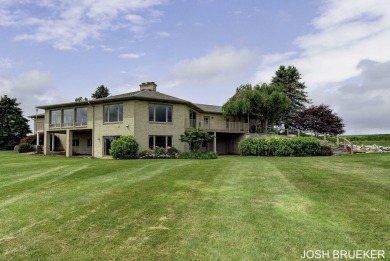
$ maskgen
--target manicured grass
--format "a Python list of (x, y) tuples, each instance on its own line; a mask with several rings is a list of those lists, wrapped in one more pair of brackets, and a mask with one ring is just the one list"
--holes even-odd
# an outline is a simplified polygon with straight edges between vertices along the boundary
[(22, 155), (12, 152), (0, 152), (0, 260), (242, 260), (299, 260), (304, 250), (314, 249), (329, 250), (382, 249), (386, 251), (386, 257), (390, 257), (390, 154), (377, 154), (331, 157), (294, 158), (225, 156), (215, 160), (138, 160), (121, 161)]

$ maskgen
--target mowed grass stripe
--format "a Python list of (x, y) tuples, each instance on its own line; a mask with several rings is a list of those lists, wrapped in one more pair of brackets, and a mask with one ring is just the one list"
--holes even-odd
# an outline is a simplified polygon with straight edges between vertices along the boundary
[[(54, 175), (49, 179), (39, 179), (43, 184), (25, 182), (30, 185), (29, 195), (0, 209), (1, 220), (0, 233), (0, 260), (95, 260), (287, 260), (298, 260), (304, 249), (383, 249), (388, 250), (390, 236), (389, 229), (389, 177), (384, 171), (389, 168), (390, 155), (361, 155), (354, 157), (287, 158), (245, 157), (230, 156), (208, 161), (186, 160), (152, 160), (116, 161), (27, 156), (27, 163), (32, 158), (39, 160), (43, 169), (64, 165), (75, 173)], [(22, 155), (1, 152), (1, 156), (9, 157), (9, 161), (17, 162)], [(361, 169), (365, 161), (371, 170), (367, 177)], [(10, 188), (20, 186), (14, 183)], [(21, 191), (16, 197), (26, 192)]]

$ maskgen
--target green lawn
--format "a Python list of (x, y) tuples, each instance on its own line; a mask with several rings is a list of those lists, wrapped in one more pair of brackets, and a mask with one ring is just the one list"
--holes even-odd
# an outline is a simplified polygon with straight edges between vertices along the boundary
[(341, 249), (350, 250), (385, 249), (386, 257), (390, 257), (390, 154), (353, 155), (334, 157), (293, 158), (225, 156), (215, 160), (134, 160), (124, 161), (20, 155), (14, 152), (0, 152), (0, 260), (217, 260), (299, 260), (304, 250), (315, 249), (326, 250)]

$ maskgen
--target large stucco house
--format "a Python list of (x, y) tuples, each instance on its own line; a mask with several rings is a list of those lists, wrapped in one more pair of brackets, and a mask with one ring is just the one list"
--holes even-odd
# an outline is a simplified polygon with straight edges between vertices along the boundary
[(49, 155), (57, 151), (64, 151), (67, 157), (75, 155), (88, 155), (98, 158), (109, 157), (109, 152), (111, 141), (122, 135), (133, 135), (139, 144), (139, 152), (157, 146), (173, 146), (182, 151), (189, 150), (188, 145), (179, 140), (180, 136), (184, 131), (195, 128), (203, 128), (215, 136), (213, 141), (202, 145), (204, 150), (213, 151), (219, 154), (238, 153), (238, 142), (244, 138), (249, 129), (248, 120), (234, 121), (224, 117), (221, 106), (197, 104), (158, 92), (157, 85), (153, 82), (141, 83), (139, 91), (87, 101), (40, 106), (36, 108), (44, 110), (44, 114), (39, 114), (32, 116), (35, 128), (34, 132), (40, 138), (36, 139), (43, 147), (44, 154)]

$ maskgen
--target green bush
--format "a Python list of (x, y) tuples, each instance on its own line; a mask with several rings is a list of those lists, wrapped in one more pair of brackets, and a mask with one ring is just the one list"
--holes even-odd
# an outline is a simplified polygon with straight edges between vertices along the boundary
[(21, 153), (25, 153), (33, 151), (34, 148), (33, 145), (32, 145), (28, 143), (22, 143), (24, 144), (20, 144), (19, 147), (18, 152)]
[(110, 154), (111, 155), (116, 159), (132, 159), (137, 157), (138, 145), (138, 144), (134, 137), (129, 135), (124, 135), (117, 139), (112, 141), (111, 143)]
[(274, 136), (270, 138), (249, 138), (242, 140), (239, 144), (239, 148), (241, 155), (246, 156), (250, 155), (257, 156), (314, 156), (321, 155), (321, 148), (320, 143), (317, 139), (310, 137), (286, 138), (282, 138)]
[(333, 152), (330, 146), (321, 146), (321, 150), (320, 155), (323, 156), (332, 156), (333, 154)]
[(218, 158), (217, 154), (213, 152), (197, 151), (192, 151), (190, 152), (183, 152), (179, 154), (179, 159), (216, 159)]

